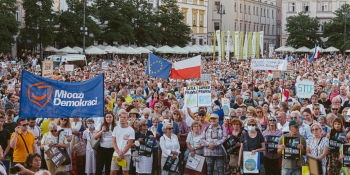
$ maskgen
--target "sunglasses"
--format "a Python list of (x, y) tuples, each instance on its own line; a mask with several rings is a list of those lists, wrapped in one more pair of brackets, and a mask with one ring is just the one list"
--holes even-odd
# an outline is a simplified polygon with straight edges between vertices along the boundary
[(57, 130), (51, 130), (51, 132), (57, 132)]
[(257, 126), (254, 124), (248, 124), (248, 126)]
[(274, 120), (268, 120), (271, 122), (276, 122), (276, 120), (272, 119)]
[(24, 124), (20, 126), (26, 127), (30, 124)]
[(333, 108), (330, 110), (338, 110), (338, 108)]
[(155, 108), (160, 108), (160, 106), (155, 106)]
[(257, 111), (257, 113), (262, 113), (262, 111)]
[(174, 128), (167, 128), (168, 130), (172, 130)]
[(291, 120), (297, 120), (297, 117), (291, 117)]

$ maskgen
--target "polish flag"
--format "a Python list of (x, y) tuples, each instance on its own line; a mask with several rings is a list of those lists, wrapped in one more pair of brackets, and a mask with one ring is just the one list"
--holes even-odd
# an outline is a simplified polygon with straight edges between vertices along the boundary
[(200, 77), (201, 67), (201, 56), (199, 55), (197, 56), (192, 58), (177, 62), (173, 63), (173, 66), (172, 66), (170, 78), (173, 79), (187, 79), (196, 78)]

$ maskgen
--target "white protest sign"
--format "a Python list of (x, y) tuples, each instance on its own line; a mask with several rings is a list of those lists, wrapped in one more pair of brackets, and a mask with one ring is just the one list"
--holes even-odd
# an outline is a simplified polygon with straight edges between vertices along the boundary
[(74, 65), (67, 65), (66, 63), (65, 68), (66, 73), (67, 72), (71, 72), (74, 71)]
[(211, 74), (201, 74), (201, 81), (211, 81)]
[(251, 69), (254, 70), (272, 70), (287, 71), (287, 64), (288, 64), (286, 60), (278, 59), (252, 59), (251, 65)]
[(227, 98), (223, 98), (222, 101), (222, 106), (224, 113), (225, 116), (229, 116), (230, 108), (230, 99)]
[(211, 86), (201, 86), (199, 87), (198, 88), (198, 106), (211, 106)]
[(296, 93), (299, 98), (311, 98), (311, 97), (314, 93), (314, 82), (309, 80), (303, 80), (298, 82), (297, 82), (295, 86), (296, 86)]
[(253, 152), (244, 151), (243, 154), (243, 173), (254, 173), (258, 174), (260, 169), (260, 153), (258, 152), (254, 154), (251, 153)]
[(51, 78), (53, 75), (53, 60), (46, 60), (42, 61), (42, 68), (43, 68), (42, 72), (42, 76), (44, 77)]
[(185, 99), (184, 105), (187, 107), (191, 107), (189, 108), (196, 107), (198, 106), (198, 100), (197, 96), (198, 92), (198, 88), (196, 87), (185, 87), (184, 90), (184, 101)]
[(102, 61), (102, 69), (104, 70), (108, 70), (108, 62), (104, 61), (103, 63)]

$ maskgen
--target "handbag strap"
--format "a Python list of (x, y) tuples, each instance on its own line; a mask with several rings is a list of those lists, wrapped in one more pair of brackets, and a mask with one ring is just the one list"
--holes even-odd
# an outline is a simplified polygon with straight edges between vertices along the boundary
[(29, 153), (29, 151), (26, 143), (22, 135), (23, 134), (19, 134), (23, 141), (26, 149), (27, 153)]

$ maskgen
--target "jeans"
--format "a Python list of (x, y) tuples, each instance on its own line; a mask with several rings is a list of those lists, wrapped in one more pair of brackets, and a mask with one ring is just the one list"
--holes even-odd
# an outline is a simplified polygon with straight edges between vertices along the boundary
[(302, 174), (301, 171), (302, 173), (302, 168), (288, 169), (290, 168), (282, 168), (282, 175), (301, 175)]
[(224, 156), (208, 156), (206, 157), (207, 169), (207, 175), (213, 175), (214, 173), (214, 166), (216, 167), (217, 171), (216, 175), (224, 175)]

